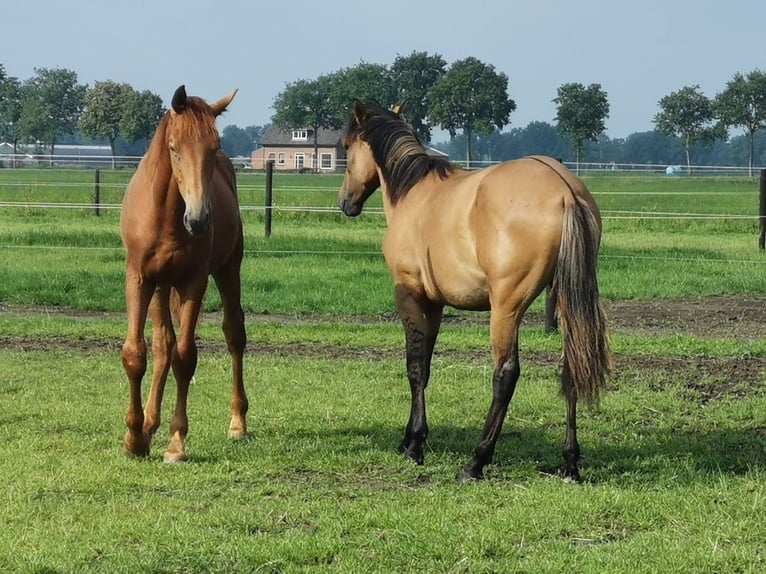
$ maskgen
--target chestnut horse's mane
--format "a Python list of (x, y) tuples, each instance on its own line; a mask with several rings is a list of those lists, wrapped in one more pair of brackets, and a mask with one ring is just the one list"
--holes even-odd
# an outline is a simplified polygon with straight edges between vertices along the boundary
[(353, 114), (344, 132), (344, 142), (350, 143), (353, 138), (359, 137), (370, 145), (376, 163), (380, 168), (387, 187), (387, 192), (392, 203), (396, 204), (416, 184), (429, 174), (435, 172), (442, 180), (456, 169), (447, 159), (430, 156), (410, 125), (398, 115), (373, 102), (364, 103), (366, 113), (363, 122), (359, 123)]
[[(182, 136), (191, 138), (210, 137), (220, 138), (215, 123), (216, 118), (210, 106), (201, 98), (194, 96), (189, 96), (186, 100), (185, 108), (182, 113), (176, 115), (176, 120), (180, 126)], [(150, 149), (156, 145), (165, 146), (164, 137), (158, 137), (166, 133), (172, 112), (168, 111), (161, 118), (150, 145)]]

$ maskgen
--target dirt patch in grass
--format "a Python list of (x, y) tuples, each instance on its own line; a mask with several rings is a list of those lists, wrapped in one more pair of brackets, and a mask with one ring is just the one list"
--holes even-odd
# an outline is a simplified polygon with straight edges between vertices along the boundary
[[(605, 306), (613, 332), (650, 336), (683, 333), (709, 339), (756, 340), (766, 336), (766, 295), (745, 295), (665, 300), (605, 302)], [(659, 389), (674, 386), (681, 386), (696, 400), (703, 402), (726, 397), (747, 396), (760, 392), (766, 370), (766, 357), (753, 356), (739, 357), (623, 355), (616, 357), (616, 379), (627, 381), (644, 377), (647, 372), (652, 372), (653, 386)], [(379, 360), (404, 357), (404, 348), (356, 349), (311, 342), (281, 344), (249, 344), (249, 355), (323, 357), (345, 359)], [(113, 352), (118, 356), (123, 340), (52, 337), (43, 338), (0, 336), (0, 349), (13, 349), (23, 351), (67, 350), (80, 353)], [(345, 322), (377, 322), (398, 321), (394, 314), (381, 317), (297, 317), (293, 315), (251, 315), (246, 318), (248, 322), (340, 321)], [(113, 317), (117, 314), (0, 305), (0, 312), (18, 315), (51, 315), (79, 317)], [(450, 355), (458, 354), (466, 362), (486, 365), (490, 360), (489, 351), (449, 350)], [(526, 353), (522, 357), (523, 363), (556, 366), (558, 353)], [(486, 323), (486, 314), (466, 315), (445, 316), (445, 323)], [(200, 354), (226, 351), (223, 341), (199, 340)], [(543, 323), (542, 313), (530, 313), (525, 319), (526, 323)], [(221, 321), (216, 313), (204, 316), (206, 321)]]

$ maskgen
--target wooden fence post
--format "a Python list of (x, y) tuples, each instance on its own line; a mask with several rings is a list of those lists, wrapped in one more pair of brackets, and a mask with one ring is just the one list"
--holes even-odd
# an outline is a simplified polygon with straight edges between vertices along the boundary
[(759, 202), (759, 238), (758, 242), (760, 251), (764, 251), (766, 244), (766, 169), (762, 169), (760, 173)]
[(100, 170), (96, 168), (95, 172), (94, 193), (94, 211), (96, 216), (100, 216)]
[(273, 187), (273, 180), (274, 160), (268, 160), (266, 164), (265, 200), (265, 216), (264, 220), (265, 226), (265, 236), (270, 238), (272, 225), (272, 209)]

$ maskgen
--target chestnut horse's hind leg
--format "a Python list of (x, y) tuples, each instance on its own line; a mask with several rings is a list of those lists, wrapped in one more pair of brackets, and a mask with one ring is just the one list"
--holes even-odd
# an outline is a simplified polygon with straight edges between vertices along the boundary
[(223, 319), (222, 328), (232, 362), (233, 385), (230, 404), (231, 410), (231, 419), (228, 433), (230, 438), (243, 438), (247, 432), (246, 416), (248, 409), (248, 401), (243, 380), (243, 357), (246, 344), (246, 334), (244, 322), (244, 315), (241, 305), (240, 256), (232, 259), (227, 267), (214, 275), (215, 280), (221, 297), (223, 308)]
[(128, 326), (126, 339), (121, 352), (122, 362), (128, 379), (130, 396), (129, 405), (125, 418), (127, 429), (124, 439), (124, 447), (128, 453), (138, 456), (148, 456), (150, 448), (150, 437), (144, 433), (144, 413), (142, 407), (141, 383), (147, 367), (147, 352), (144, 334), (147, 310), (153, 290), (152, 285), (140, 280), (135, 272), (128, 270), (126, 277), (126, 301)]
[(424, 464), (423, 448), (428, 434), (425, 397), (425, 390), (429, 381), (431, 361), (442, 317), (443, 306), (429, 301), (423, 296), (413, 293), (402, 286), (398, 284), (395, 289), (395, 298), (400, 317), (405, 330), (407, 374), (411, 391), (411, 411), (400, 450), (405, 456), (419, 464)]
[(187, 403), (189, 386), (196, 369), (198, 352), (195, 340), (196, 326), (207, 282), (207, 275), (198, 278), (190, 285), (182, 288), (176, 287), (180, 299), (179, 315), (179, 333), (172, 359), (172, 366), (177, 385), (177, 392), (175, 409), (170, 428), (171, 437), (169, 445), (164, 455), (164, 462), (182, 462), (188, 460), (184, 444), (188, 431)]

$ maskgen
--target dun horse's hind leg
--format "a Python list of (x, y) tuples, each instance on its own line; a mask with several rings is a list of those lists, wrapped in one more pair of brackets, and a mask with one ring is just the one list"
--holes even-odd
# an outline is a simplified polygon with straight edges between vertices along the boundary
[(198, 352), (195, 340), (195, 330), (207, 282), (206, 274), (203, 279), (199, 279), (191, 285), (183, 288), (177, 288), (180, 301), (179, 320), (179, 333), (172, 361), (172, 366), (177, 385), (177, 393), (175, 409), (170, 428), (171, 437), (169, 445), (164, 455), (164, 462), (181, 462), (187, 460), (184, 444), (188, 431), (187, 403), (189, 386), (196, 369)]
[(405, 330), (407, 374), (411, 392), (411, 410), (404, 437), (399, 449), (405, 456), (419, 464), (424, 464), (423, 448), (428, 434), (425, 397), (425, 390), (429, 381), (432, 356), (442, 317), (443, 306), (426, 300), (422, 295), (413, 293), (398, 284), (395, 289), (396, 304)]
[(563, 456), (564, 462), (561, 468), (561, 475), (566, 482), (579, 482), (580, 478), (578, 464), (580, 456), (580, 449), (577, 437), (577, 426), (576, 422), (577, 400), (576, 392), (570, 377), (568, 370), (564, 367), (561, 374), (562, 390), (565, 397), (567, 406), (566, 429), (565, 441), (563, 451)]
[(143, 433), (151, 439), (159, 426), (161, 421), (161, 406), (175, 342), (175, 337), (169, 305), (170, 287), (163, 287), (156, 290), (149, 306), (149, 311), (152, 321), (152, 348), (153, 372), (151, 388), (144, 411)]
[(141, 383), (147, 367), (147, 352), (144, 336), (147, 310), (153, 289), (151, 285), (139, 280), (135, 273), (129, 270), (126, 276), (126, 300), (128, 325), (127, 334), (121, 353), (123, 366), (128, 379), (130, 396), (129, 405), (125, 418), (127, 429), (124, 439), (124, 447), (128, 453), (138, 456), (148, 456), (150, 448), (150, 437), (144, 433), (144, 415), (142, 407)]
[(499, 313), (493, 312), (491, 321), (492, 343), (496, 366), (493, 373), (493, 395), (490, 407), (480, 439), (474, 451), (472, 461), (462, 469), (459, 476), (461, 480), (483, 479), (483, 468), (492, 461), (497, 441), (500, 435), (510, 402), (520, 375), (520, 368), (518, 352), (518, 321), (514, 316), (498, 318)]
[(218, 273), (214, 276), (222, 301), (224, 317), (222, 327), (226, 340), (228, 350), (232, 360), (233, 385), (230, 405), (231, 409), (231, 420), (228, 433), (230, 438), (240, 438), (245, 436), (247, 432), (246, 415), (249, 407), (243, 380), (243, 357), (246, 344), (246, 334), (244, 322), (244, 315), (241, 305), (241, 289), (239, 265), (242, 257), (232, 261), (228, 268)]

